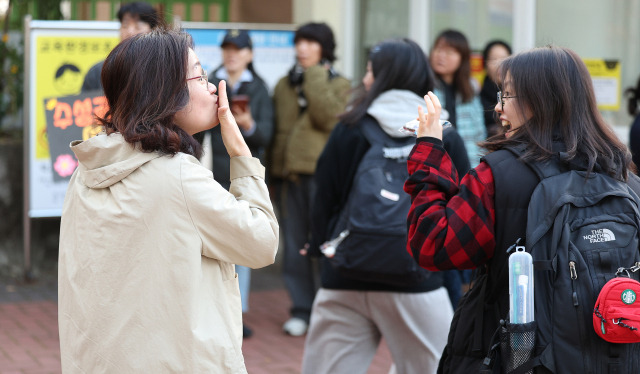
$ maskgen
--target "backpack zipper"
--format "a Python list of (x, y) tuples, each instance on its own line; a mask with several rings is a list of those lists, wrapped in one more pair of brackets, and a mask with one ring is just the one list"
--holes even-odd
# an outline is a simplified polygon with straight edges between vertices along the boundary
[(574, 307), (578, 307), (579, 303), (577, 293), (575, 289), (575, 285), (574, 282), (577, 278), (577, 273), (575, 263), (572, 259), (569, 263), (570, 275), (572, 287), (572, 298)]
[[(579, 302), (579, 296), (577, 292), (576, 286), (576, 282), (578, 278), (575, 253), (569, 248), (568, 254), (569, 260), (569, 267), (572, 291), (572, 300), (577, 316), (578, 326), (586, 326), (584, 322), (583, 312)], [(588, 347), (584, 344), (586, 343), (582, 331), (579, 327), (578, 330), (578, 335), (580, 343), (581, 350), (583, 353), (587, 352)], [(585, 355), (584, 360), (584, 368), (589, 368), (590, 366), (589, 357)]]

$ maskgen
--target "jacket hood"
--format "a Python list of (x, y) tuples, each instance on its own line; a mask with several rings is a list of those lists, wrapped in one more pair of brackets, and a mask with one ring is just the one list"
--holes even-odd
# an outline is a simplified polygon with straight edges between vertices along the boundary
[(83, 183), (90, 188), (107, 188), (122, 180), (142, 165), (151, 160), (161, 156), (160, 152), (143, 152), (125, 141), (121, 134), (115, 133), (108, 135), (102, 133), (85, 141), (73, 141), (70, 146), (83, 170), (78, 170), (83, 173), (78, 177), (83, 178)]
[(394, 89), (383, 92), (372, 102), (367, 111), (368, 114), (375, 118), (385, 132), (390, 136), (396, 138), (407, 137), (407, 135), (398, 130), (406, 123), (418, 117), (418, 107), (425, 105), (423, 98), (411, 91)]

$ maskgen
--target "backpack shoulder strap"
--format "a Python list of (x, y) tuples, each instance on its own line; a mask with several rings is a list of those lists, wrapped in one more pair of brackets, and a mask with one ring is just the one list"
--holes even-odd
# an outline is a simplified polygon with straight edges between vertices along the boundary
[(370, 144), (384, 144), (389, 137), (382, 129), (378, 123), (370, 116), (366, 116), (363, 120), (359, 125), (362, 133)]
[[(568, 169), (561, 161), (563, 152), (558, 152), (556, 156), (549, 160), (545, 161), (523, 161), (526, 165), (530, 167), (538, 177), (541, 182), (542, 180), (562, 173), (568, 171)], [(515, 146), (505, 148), (514, 154), (517, 158), (521, 158), (526, 153), (526, 144), (522, 144)]]

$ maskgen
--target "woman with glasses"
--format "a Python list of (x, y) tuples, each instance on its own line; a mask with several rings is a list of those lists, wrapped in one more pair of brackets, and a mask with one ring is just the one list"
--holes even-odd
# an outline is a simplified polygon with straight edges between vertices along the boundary
[[(489, 138), (483, 145), (489, 152), (478, 165), (463, 176), (459, 176), (442, 146), (442, 131), (438, 121), (442, 107), (439, 98), (431, 93), (425, 97), (427, 112), (419, 111), (420, 124), (418, 132), (419, 137), (408, 162), (410, 176), (404, 190), (411, 195), (412, 207), (408, 217), (409, 231), (408, 248), (423, 267), (433, 271), (452, 269), (480, 269), (481, 278), (477, 278), (478, 285), (463, 297), (454, 317), (447, 347), (440, 363), (440, 373), (476, 373), (489, 350), (491, 339), (499, 324), (499, 319), (507, 317), (509, 289), (506, 249), (525, 235), (528, 202), (539, 180), (524, 160), (545, 160), (560, 163), (554, 155), (562, 151), (566, 167), (589, 171), (599, 170), (620, 181), (626, 181), (638, 193), (637, 178), (632, 177), (631, 155), (602, 118), (597, 108), (591, 78), (581, 58), (569, 49), (550, 46), (527, 51), (508, 58), (500, 64), (498, 101), (495, 107), (504, 130), (502, 134)], [(526, 155), (518, 159), (508, 148), (526, 145)]]
[[(88, 140), (72, 142), (71, 147), (79, 162), (68, 188), (62, 213), (59, 260), (59, 322), (62, 372), (129, 372), (246, 373), (242, 352), (242, 315), (235, 264), (256, 268), (273, 263), (278, 245), (278, 228), (264, 180), (264, 168), (251, 153), (229, 108), (225, 81), (220, 82), (219, 89), (207, 81), (188, 33), (159, 29), (123, 40), (107, 57), (102, 72), (102, 82), (109, 109), (100, 120), (106, 131)], [(211, 171), (200, 165), (201, 147), (192, 135), (218, 125), (230, 160), (230, 187), (229, 192), (214, 180)]]

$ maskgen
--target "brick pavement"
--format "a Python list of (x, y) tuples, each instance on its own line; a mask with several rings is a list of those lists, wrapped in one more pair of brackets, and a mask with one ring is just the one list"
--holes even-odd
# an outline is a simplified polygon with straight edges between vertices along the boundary
[[(0, 374), (60, 374), (60, 361), (57, 322), (57, 308), (54, 276), (30, 285), (0, 278)], [(250, 374), (286, 374), (299, 373), (301, 364), (304, 341), (304, 337), (288, 337), (281, 330), (282, 323), (288, 318), (289, 301), (286, 293), (273, 273), (260, 270), (254, 272), (252, 283), (253, 290), (250, 296), (250, 311), (245, 316), (245, 322), (254, 330), (254, 335), (244, 341), (243, 348), (247, 369)], [(388, 349), (383, 342), (367, 374), (386, 374), (391, 364), (391, 359)]]

